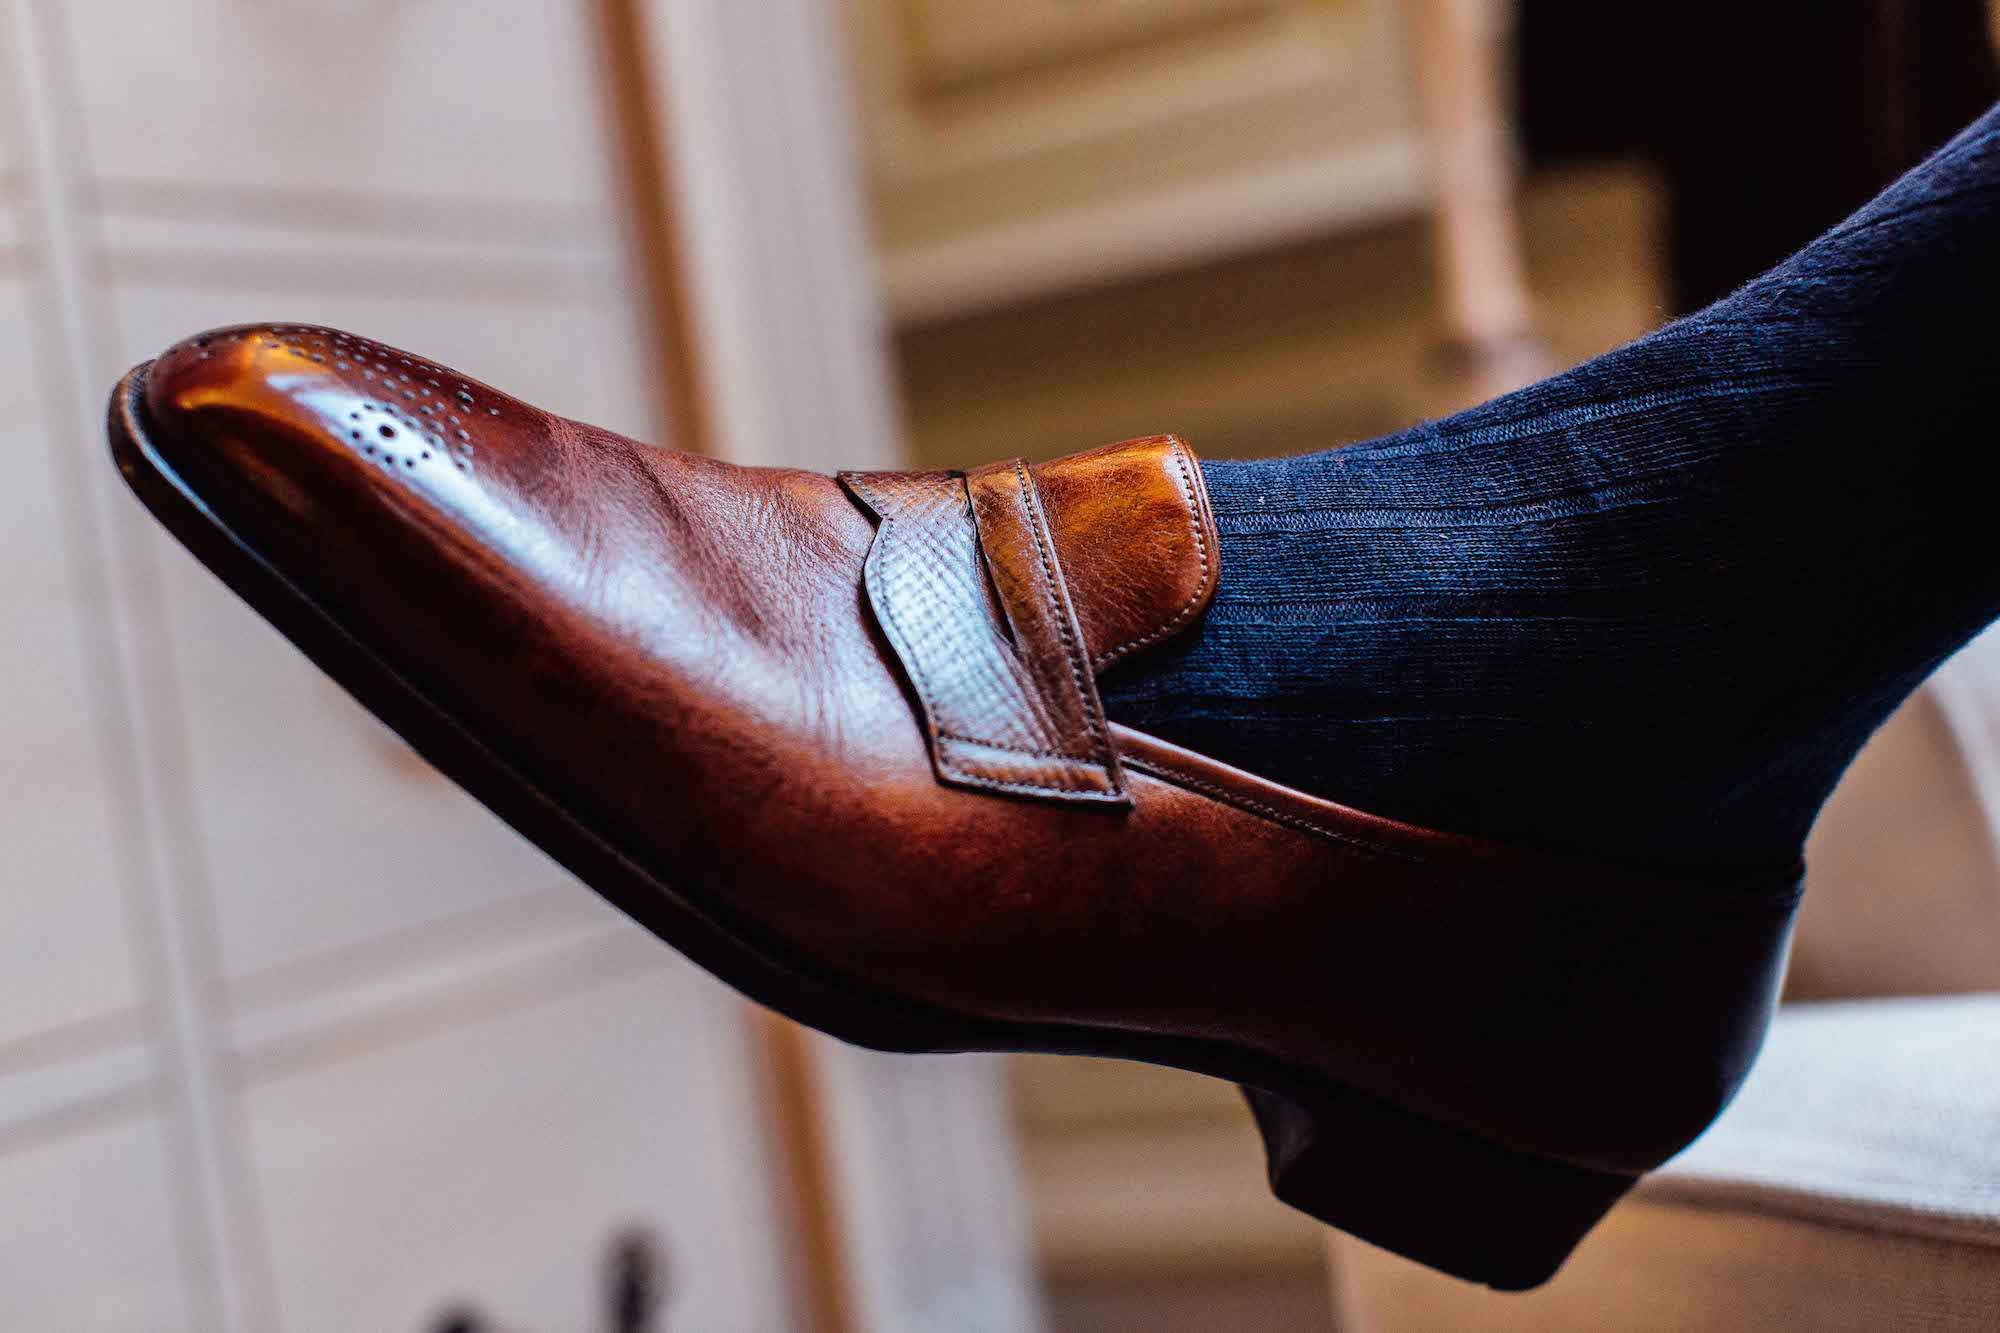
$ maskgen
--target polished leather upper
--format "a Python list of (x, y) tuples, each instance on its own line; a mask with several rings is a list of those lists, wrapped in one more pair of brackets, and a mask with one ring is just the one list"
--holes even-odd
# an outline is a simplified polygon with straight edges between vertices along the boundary
[(192, 338), (151, 364), (143, 399), (157, 448), (237, 529), (438, 703), (642, 863), (814, 965), (866, 990), (977, 1020), (1058, 1024), (1238, 1048), (1518, 1149), (1621, 1171), (1653, 1166), (1704, 1126), (1747, 1070), (1775, 997), (1795, 884), (1673, 880), (1415, 828), (1282, 788), (1104, 720), (1095, 677), (1198, 623), (1220, 564), (1198, 469), (1184, 444), (1161, 436), (1033, 467), (1011, 462), (966, 473), (848, 475), (748, 468), (652, 447), (545, 413), (430, 362), (332, 330), (260, 325)]
[[(917, 696), (938, 776), (944, 782), (1052, 800), (1128, 802), (1129, 798), (1096, 686), (1096, 672), (1127, 654), (1176, 633), (1207, 607), (1218, 575), (1213, 526), (1198, 468), (1184, 445), (1169, 436), (1106, 447), (1035, 470), (1018, 460), (957, 472), (842, 473), (840, 482), (876, 516), (878, 531), (862, 573), (872, 612)], [(1089, 574), (1074, 582), (1065, 574), (1072, 566)]]

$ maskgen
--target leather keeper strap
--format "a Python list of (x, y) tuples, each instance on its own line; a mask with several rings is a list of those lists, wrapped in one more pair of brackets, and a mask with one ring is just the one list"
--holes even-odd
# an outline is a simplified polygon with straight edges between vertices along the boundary
[(866, 593), (875, 618), (918, 698), (937, 775), (946, 783), (1059, 801), (1124, 804), (1129, 802), (1071, 600), (1029, 469), (1017, 460), (970, 472), (841, 473), (840, 482), (877, 517), (878, 527), (863, 570)]

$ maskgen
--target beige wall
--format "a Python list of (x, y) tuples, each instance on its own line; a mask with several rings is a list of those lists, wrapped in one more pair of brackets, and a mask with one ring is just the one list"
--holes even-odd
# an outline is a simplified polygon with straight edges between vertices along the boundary
[(1954, 737), (1933, 694), (1926, 689), (1907, 702), (1864, 749), (1822, 815), (1808, 846), (1808, 890), (1795, 945), (1789, 992), (1793, 998), (1942, 993), (2000, 989), (2000, 872), (1996, 872), (1992, 837)]

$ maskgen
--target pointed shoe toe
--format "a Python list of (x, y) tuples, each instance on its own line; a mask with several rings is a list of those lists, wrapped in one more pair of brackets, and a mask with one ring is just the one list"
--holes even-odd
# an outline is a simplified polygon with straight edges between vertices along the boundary
[(396, 486), (423, 491), (460, 486), (474, 464), (475, 440), (507, 439), (499, 418), (504, 397), (429, 363), (349, 335), (297, 326), (257, 325), (211, 331), (174, 345), (145, 368), (136, 402), (150, 424), (152, 444), (187, 474), (236, 495), (238, 504), (276, 506), (309, 521), (334, 496), (358, 486)]
[(1746, 1074), (1776, 1001), (1798, 879), (1664, 877), (1398, 824), (1281, 786), (1109, 721), (1097, 693), (1099, 675), (1196, 629), (1223, 570), (1198, 464), (1183, 442), (1162, 435), (1033, 465), (1014, 459), (964, 471), (843, 473), (742, 468), (649, 446), (538, 410), (436, 364), (332, 329), (258, 325), (191, 338), (126, 377), (111, 403), (111, 449), (140, 500), (213, 571), (456, 781), (654, 933), (753, 998), (845, 1040), (888, 1050), (1033, 1050), (1104, 1055), (1170, 1064), (1244, 1084), (1281, 1198), (1334, 1225), (1459, 1276), (1511, 1289), (1540, 1283), (1634, 1181), (1699, 1134)]

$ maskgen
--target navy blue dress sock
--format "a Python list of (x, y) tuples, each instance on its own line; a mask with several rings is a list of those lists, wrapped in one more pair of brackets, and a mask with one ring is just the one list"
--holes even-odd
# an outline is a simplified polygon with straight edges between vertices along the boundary
[(1114, 671), (1102, 684), (1109, 715), (1267, 777), (1363, 809), (1424, 824), (1631, 862), (1687, 868), (1761, 867), (1792, 860), (1824, 798), (1863, 741), (1941, 660), (2000, 613), (2000, 344), (2000, 108), (1994, 109), (1853, 217), (1768, 274), (1711, 307), (1572, 371), (1466, 412), (1375, 441), (1296, 458), (1206, 464), (1222, 544), (1222, 580), (1206, 621), (1186, 643)]

